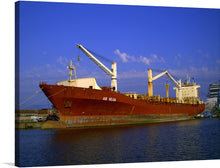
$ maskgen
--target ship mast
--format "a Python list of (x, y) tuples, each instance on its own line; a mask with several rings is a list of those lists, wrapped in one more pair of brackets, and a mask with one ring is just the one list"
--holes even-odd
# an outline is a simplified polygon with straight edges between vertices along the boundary
[[(71, 83), (72, 79), (73, 74), (75, 77), (75, 80), (77, 78), (76, 73), (76, 69), (74, 65), (72, 64), (72, 60), (71, 60), (68, 67), (70, 69), (69, 76), (69, 80)], [(74, 71), (74, 74), (73, 73), (72, 71)]]

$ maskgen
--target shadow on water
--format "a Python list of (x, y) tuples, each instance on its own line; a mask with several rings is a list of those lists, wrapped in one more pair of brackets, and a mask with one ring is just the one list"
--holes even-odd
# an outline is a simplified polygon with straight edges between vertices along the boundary
[(25, 166), (72, 165), (86, 164), (109, 163), (123, 163), (142, 162), (165, 161), (192, 160), (220, 159), (220, 119), (195, 119), (197, 120), (180, 121), (176, 122), (164, 123), (122, 126), (104, 127), (97, 128), (75, 129), (43, 130), (23, 130), (19, 132), (20, 141), (19, 160), (20, 166)]

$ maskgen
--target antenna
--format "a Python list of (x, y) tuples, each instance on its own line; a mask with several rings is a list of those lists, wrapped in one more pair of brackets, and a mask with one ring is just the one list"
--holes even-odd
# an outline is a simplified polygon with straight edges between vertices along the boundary
[(74, 69), (74, 73), (75, 79), (77, 78), (76, 73), (76, 69), (74, 65), (71, 63), (73, 62), (72, 59), (71, 60), (68, 67), (66, 67), (70, 69), (69, 76), (70, 76), (69, 81), (73, 80), (72, 79), (72, 75), (73, 76), (72, 72)]

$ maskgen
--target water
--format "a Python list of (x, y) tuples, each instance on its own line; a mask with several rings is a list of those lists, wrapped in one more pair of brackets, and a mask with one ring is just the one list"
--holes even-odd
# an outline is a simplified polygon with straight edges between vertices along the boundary
[(211, 159), (220, 159), (220, 118), (208, 118), (206, 119), (202, 119), (165, 123), (139, 125), (95, 128), (79, 129), (39, 130), (41, 129), (22, 130), (16, 131), (16, 136), (20, 139), (17, 143), (19, 146), (19, 152), (16, 152), (16, 165), (23, 166), (43, 166), (66, 165), (92, 164), (105, 163), (124, 163), (143, 162), (166, 161), (200, 160)]

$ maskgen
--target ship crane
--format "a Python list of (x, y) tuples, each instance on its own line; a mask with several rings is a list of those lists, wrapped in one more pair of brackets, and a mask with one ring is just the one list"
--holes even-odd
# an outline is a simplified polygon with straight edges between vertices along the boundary
[[(152, 70), (150, 69), (148, 69), (148, 93), (149, 97), (152, 97), (153, 95), (153, 84), (152, 82), (157, 79), (166, 74), (171, 80), (178, 89), (178, 97), (177, 97), (180, 102), (181, 102), (182, 98), (181, 80), (180, 79), (177, 81), (167, 72), (169, 71), (165, 71), (161, 73), (154, 77), (152, 77)], [(167, 96), (168, 94), (168, 86), (167, 88)]]
[(111, 88), (113, 91), (117, 91), (117, 69), (116, 62), (113, 62), (111, 68), (111, 70), (110, 70), (104, 65), (94, 56), (85, 48), (81, 45), (80, 44), (76, 44), (79, 49), (86, 55), (87, 55), (89, 59), (90, 59), (99, 67), (108, 75), (111, 77)]

